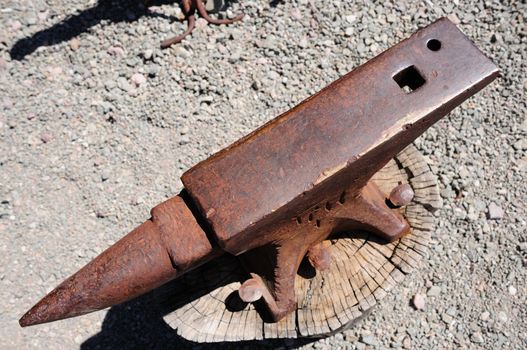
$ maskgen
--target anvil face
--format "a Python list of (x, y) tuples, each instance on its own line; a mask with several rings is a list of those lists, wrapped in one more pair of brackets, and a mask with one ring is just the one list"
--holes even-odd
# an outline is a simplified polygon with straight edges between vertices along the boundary
[(294, 218), (327, 198), (332, 198), (345, 188), (359, 188), (395, 154), (401, 150), (441, 117), (486, 85), (498, 75), (498, 68), (487, 58), (448, 19), (442, 19), (425, 28), (351, 72), (300, 104), (212, 157), (198, 164), (183, 175), (182, 180), (188, 192), (215, 233), (221, 247), (235, 255), (258, 246), (273, 224)]

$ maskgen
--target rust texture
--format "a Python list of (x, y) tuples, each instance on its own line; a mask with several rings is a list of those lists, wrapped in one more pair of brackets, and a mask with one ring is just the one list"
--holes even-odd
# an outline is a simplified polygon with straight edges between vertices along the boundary
[(108, 307), (136, 297), (164, 284), (165, 283), (215, 257), (220, 253), (210, 242), (188, 207), (180, 196), (176, 196), (152, 209), (152, 217), (113, 245), (75, 274), (66, 280), (39, 302), (20, 319), (20, 325), (25, 326), (72, 317)]
[(182, 0), (181, 7), (185, 16), (187, 20), (187, 29), (180, 35), (161, 41), (161, 48), (167, 48), (173, 45), (182, 41), (186, 37), (191, 34), (195, 27), (196, 20), (195, 15), (196, 9), (201, 17), (211, 24), (219, 25), (224, 24), (230, 24), (241, 20), (244, 16), (243, 14), (239, 14), (232, 19), (215, 19), (209, 16), (202, 0)]
[(387, 198), (370, 179), (378, 170), (428, 128), (462, 102), (495, 79), (499, 73), (497, 67), (487, 58), (447, 19), (441, 19), (351, 72), (272, 121), (186, 172), (182, 178), (186, 191), (151, 210), (152, 217), (67, 280), (42, 300), (19, 321), (24, 326), (79, 315), (125, 301), (158, 286), (211, 259), (225, 251), (237, 256), (250, 277), (240, 287), (239, 296), (248, 303), (263, 298), (273, 320), (278, 321), (295, 308), (294, 280), (300, 264), (305, 257), (318, 270), (326, 269), (332, 260), (323, 243), (331, 234), (356, 229), (368, 231), (387, 241), (397, 240), (410, 229), (397, 208), (408, 203), (413, 195), (404, 184), (395, 188)]

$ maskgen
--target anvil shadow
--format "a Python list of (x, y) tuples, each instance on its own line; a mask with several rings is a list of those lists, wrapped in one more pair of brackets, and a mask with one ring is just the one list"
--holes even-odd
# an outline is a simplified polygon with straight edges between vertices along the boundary
[[(164, 320), (164, 316), (196, 300), (220, 287), (236, 282), (242, 282), (248, 277), (234, 257), (226, 255), (212, 261), (157, 289), (145, 295), (128, 302), (112, 307), (104, 319), (101, 331), (87, 340), (81, 345), (81, 349), (112, 349), (117, 348), (136, 349), (164, 349), (168, 348), (185, 349), (227, 349), (244, 348), (273, 349), (279, 347), (294, 349), (331, 335), (327, 334), (316, 337), (290, 339), (286, 338), (230, 342), (198, 343), (190, 341), (182, 337)], [(248, 305), (240, 300), (237, 293), (233, 292), (224, 301), (226, 309), (233, 312), (242, 310)], [(302, 277), (308, 279), (313, 278), (317, 272), (305, 261), (301, 264), (298, 274)], [(373, 235), (357, 232), (353, 237), (382, 243), (386, 243)], [(269, 322), (269, 316), (264, 305), (256, 303), (256, 309), (264, 321)], [(331, 239), (339, 239), (341, 235), (332, 235)]]
[[(96, 5), (77, 14), (72, 15), (48, 28), (39, 31), (14, 43), (10, 51), (11, 58), (15, 60), (22, 60), (27, 56), (31, 54), (39, 48), (45, 46), (52, 46), (70, 40), (87, 31), (92, 27), (103, 21), (108, 21), (109, 23), (130, 22), (134, 22), (143, 16), (152, 17), (161, 17), (171, 21), (178, 21), (175, 17), (165, 15), (161, 13), (151, 11), (148, 7), (174, 3), (173, 6), (179, 6), (178, 1), (170, 0), (99, 0)], [(230, 1), (225, 1), (225, 5), (220, 8), (215, 8), (214, 11), (223, 10), (229, 6)], [(166, 38), (160, 37), (160, 41)]]
[[(234, 257), (224, 256), (216, 260), (186, 274), (180, 278), (161, 287), (145, 295), (125, 303), (112, 307), (108, 312), (103, 322), (101, 331), (84, 342), (81, 346), (83, 350), (124, 348), (129, 349), (165, 349), (169, 348), (180, 349), (231, 349), (244, 348), (273, 349), (279, 347), (293, 349), (317, 340), (321, 338), (285, 339), (273, 339), (231, 342), (198, 343), (190, 341), (182, 337), (164, 321), (163, 317), (174, 310), (195, 300), (221, 286), (246, 279), (244, 272), (234, 273), (221, 273), (219, 278), (204, 281), (203, 277), (212, 269), (225, 262), (230, 266), (237, 266), (231, 262)], [(225, 301), (227, 309), (234, 312), (243, 309), (244, 303), (235, 295), (231, 294)], [(258, 308), (264, 318), (265, 308), (261, 304)]]

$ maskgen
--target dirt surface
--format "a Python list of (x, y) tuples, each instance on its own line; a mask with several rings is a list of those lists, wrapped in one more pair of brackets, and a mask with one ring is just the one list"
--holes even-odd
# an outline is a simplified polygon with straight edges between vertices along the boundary
[(439, 224), (428, 260), (364, 320), (352, 329), (319, 341), (231, 344), (232, 348), (275, 346), (326, 349), (402, 348), (427, 349), (527, 349), (527, 271), (526, 175), (527, 170), (526, 67), (526, 4), (519, 1), (462, 1), (387, 2), (378, 5), (351, 1), (242, 1), (230, 4), (225, 14), (247, 13), (242, 23), (218, 27), (199, 20), (193, 36), (168, 50), (160, 51), (159, 41), (184, 30), (178, 5), (153, 1), (147, 12), (140, 1), (19, 1), (5, 0), (0, 3), (0, 315), (0, 349), (205, 348), (179, 339), (154, 311), (151, 295), (83, 317), (22, 329), (16, 321), (37, 300), (111, 244), (148, 217), (150, 208), (180, 191), (182, 172), (295, 104), (437, 18), (448, 15), (503, 71), (504, 76), (456, 110), (416, 141), (419, 149), (434, 162), (446, 206), (436, 214)]

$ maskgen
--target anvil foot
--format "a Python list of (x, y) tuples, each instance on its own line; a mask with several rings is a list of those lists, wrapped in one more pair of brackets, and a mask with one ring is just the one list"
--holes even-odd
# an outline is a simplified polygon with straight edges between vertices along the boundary
[[(246, 302), (254, 302), (263, 298), (273, 321), (278, 321), (296, 308), (295, 285), (295, 277), (301, 262), (306, 255), (312, 266), (319, 271), (327, 270), (331, 263), (331, 256), (323, 242), (330, 234), (360, 230), (368, 231), (387, 241), (394, 241), (410, 230), (409, 225), (397, 210), (388, 206), (389, 198), (380, 191), (373, 181), (369, 181), (363, 188), (354, 194), (350, 192), (344, 192), (332, 201), (321, 204), (275, 229), (281, 232), (275, 236), (283, 238), (268, 245), (254, 249), (239, 256), (241, 263), (252, 277), (244, 282), (239, 290), (240, 298)], [(409, 203), (413, 195), (407, 191), (407, 186), (399, 185), (391, 191), (392, 200), (400, 207)]]
[(200, 16), (206, 20), (209, 23), (217, 25), (225, 24), (229, 24), (233, 23), (242, 19), (244, 15), (242, 14), (237, 15), (234, 19), (214, 19), (208, 14), (204, 4), (201, 0), (182, 0), (182, 8), (188, 24), (187, 29), (183, 33), (179, 35), (165, 40), (161, 42), (161, 48), (167, 48), (174, 44), (181, 42), (185, 37), (192, 33), (195, 27), (196, 20), (195, 15), (196, 10), (199, 12)]

